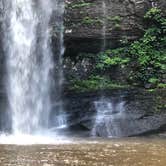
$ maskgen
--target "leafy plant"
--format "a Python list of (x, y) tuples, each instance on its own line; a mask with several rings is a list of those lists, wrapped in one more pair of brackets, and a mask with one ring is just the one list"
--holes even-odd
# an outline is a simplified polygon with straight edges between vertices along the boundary
[(112, 66), (116, 66), (123, 65), (127, 64), (130, 60), (130, 58), (126, 56), (125, 48), (120, 48), (112, 50), (107, 50), (104, 52), (98, 54), (98, 62), (96, 67), (99, 69), (107, 69), (111, 67)]
[(97, 76), (90, 76), (88, 79), (84, 80), (74, 80), (72, 81), (70, 89), (72, 90), (87, 91), (91, 90), (108, 89), (125, 88), (129, 87), (127, 86), (129, 85), (124, 85), (117, 83), (113, 82), (109, 79), (105, 77)]
[(145, 32), (144, 36), (139, 40), (130, 45), (129, 53), (132, 57), (133, 60), (136, 60), (137, 64), (137, 69), (135, 73), (132, 73), (136, 76), (135, 78), (144, 84), (145, 84), (151, 80), (155, 77), (156, 79), (160, 80), (160, 76), (163, 74), (166, 69), (166, 37), (165, 39), (166, 31), (166, 22), (166, 18), (162, 15), (162, 11), (156, 7), (151, 9), (146, 13), (145, 18), (149, 25)]
[(129, 45), (124, 47), (111, 50), (108, 50), (98, 55), (98, 59), (97, 68), (102, 70), (111, 68), (113, 66), (119, 66), (126, 65), (130, 64), (132, 67), (129, 78), (134, 82), (141, 83), (139, 84), (145, 85), (148, 83), (153, 84), (162, 83), (162, 77), (165, 73), (166, 69), (166, 18), (162, 13), (162, 12), (159, 8), (155, 7), (149, 10), (146, 14), (144, 18), (147, 23), (147, 28), (145, 29), (143, 37)]

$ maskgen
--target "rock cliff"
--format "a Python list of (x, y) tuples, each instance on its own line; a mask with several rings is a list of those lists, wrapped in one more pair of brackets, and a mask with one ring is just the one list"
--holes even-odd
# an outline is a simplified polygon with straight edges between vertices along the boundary
[[(106, 26), (105, 31), (105, 36), (107, 41), (106, 47), (117, 47), (122, 40), (127, 40), (132, 41), (140, 37), (143, 31), (144, 27), (144, 23), (143, 18), (147, 10), (153, 6), (157, 5), (162, 7), (164, 9), (166, 6), (166, 2), (163, 0), (156, 1), (154, 0), (66, 0), (65, 25), (66, 29), (65, 30), (65, 35), (66, 55), (75, 55), (79, 52), (91, 52), (95, 53), (101, 50), (102, 41), (103, 37), (103, 23)], [(105, 6), (102, 4), (105, 3)]]

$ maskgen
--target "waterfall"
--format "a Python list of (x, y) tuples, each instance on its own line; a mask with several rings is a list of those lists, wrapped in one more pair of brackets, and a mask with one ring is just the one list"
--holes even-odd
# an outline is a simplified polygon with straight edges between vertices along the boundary
[[(63, 24), (64, 2), (60, 0), (5, 0), (5, 8), (6, 8), (4, 28), (5, 38), (4, 42), (5, 46), (7, 75), (7, 91), (9, 106), (12, 122), (12, 130), (13, 134), (33, 134), (39, 131), (44, 130), (49, 128), (49, 123), (50, 113), (54, 107), (52, 105), (59, 105), (56, 111), (57, 111), (57, 126), (62, 120), (64, 124), (64, 117), (59, 116), (63, 111), (62, 101), (60, 95), (63, 78), (62, 63), (62, 56), (64, 51), (63, 42)], [(56, 40), (56, 57), (54, 58), (51, 46), (51, 38), (54, 33)], [(53, 104), (53, 96), (57, 96)], [(51, 93), (57, 93), (52, 95)]]
[(107, 130), (102, 132), (109, 137), (113, 138), (121, 136), (121, 131), (122, 127), (119, 121), (119, 120), (124, 118), (125, 114), (125, 100), (124, 102), (121, 98), (120, 100), (114, 99), (106, 99), (104, 98), (100, 100), (95, 102), (95, 107), (97, 111), (97, 112), (94, 125), (92, 131), (92, 136), (96, 136), (98, 135), (98, 131), (101, 130), (100, 126), (104, 126), (104, 129), (102, 130)]
[[(93, 127), (91, 133), (92, 136), (97, 136), (98, 134), (98, 130), (102, 129), (100, 127), (100, 126), (104, 126), (105, 129), (108, 137), (117, 137), (120, 135), (121, 131), (118, 120), (125, 115), (122, 113), (125, 112), (124, 106), (125, 102), (123, 101), (118, 101), (118, 102), (111, 99), (105, 98), (103, 94), (101, 92), (101, 96), (100, 99), (94, 102), (95, 110), (96, 108), (96, 113), (94, 122)], [(107, 44), (106, 34), (107, 28), (107, 15), (108, 15), (106, 3), (104, 0), (102, 3), (102, 15), (103, 19), (102, 34), (103, 41), (101, 47), (101, 52), (104, 52), (106, 48)], [(103, 84), (103, 80), (99, 83), (102, 85)]]
[(106, 45), (106, 36), (107, 22), (107, 17), (106, 19), (107, 15), (107, 10), (105, 1), (103, 1), (102, 4), (103, 17), (102, 22), (103, 22), (102, 31), (102, 35), (103, 41), (101, 49), (102, 52), (105, 51)]

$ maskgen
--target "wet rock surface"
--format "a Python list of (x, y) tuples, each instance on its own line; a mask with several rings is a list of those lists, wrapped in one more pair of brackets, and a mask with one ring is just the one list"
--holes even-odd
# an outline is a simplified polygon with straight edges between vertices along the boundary
[[(82, 130), (81, 131), (86, 133), (86, 136), (112, 137), (126, 137), (131, 136), (151, 134), (164, 131), (166, 126), (165, 100), (166, 95), (164, 91), (149, 92), (144, 90), (139, 90), (132, 89), (128, 90), (112, 90), (100, 92), (82, 93), (77, 94), (71, 93), (66, 94), (65, 108), (68, 115), (68, 122), (70, 125), (73, 132)], [(102, 101), (106, 101), (107, 103), (111, 103), (111, 107), (105, 106), (98, 111), (95, 105), (95, 101), (101, 101), (101, 95), (102, 97)]]
[[(106, 3), (106, 7), (105, 11), (107, 15), (105, 19), (103, 15), (104, 11), (103, 6), (103, 0), (68, 0), (66, 2), (65, 25), (66, 30), (65, 31), (65, 35), (66, 55), (75, 56), (79, 52), (88, 52), (95, 53), (101, 51), (101, 44), (103, 41), (103, 36), (102, 32), (103, 28), (103, 20), (106, 19), (106, 32), (107, 46), (108, 48), (112, 47), (116, 47), (120, 44), (120, 40), (126, 40), (132, 41), (139, 38), (142, 34), (144, 27), (144, 23), (143, 19), (145, 14), (148, 9), (152, 7), (152, 0), (108, 0), (104, 1)], [(160, 0), (157, 5), (164, 6), (165, 2)]]

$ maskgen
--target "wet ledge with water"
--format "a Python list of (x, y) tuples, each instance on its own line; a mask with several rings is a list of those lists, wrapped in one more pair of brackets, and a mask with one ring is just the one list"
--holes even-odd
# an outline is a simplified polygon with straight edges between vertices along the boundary
[(147, 139), (141, 138), (143, 139), (131, 138), (133, 139), (107, 140), (96, 140), (90, 139), (86, 141), (84, 140), (73, 140), (74, 143), (71, 144), (69, 143), (49, 145), (31, 145), (27, 146), (7, 145), (0, 145), (0, 165), (3, 166), (48, 166), (69, 166), (67, 165), (74, 166), (139, 166), (137, 165), (146, 166), (165, 166), (166, 160), (165, 155), (166, 157), (166, 140), (158, 139)]

